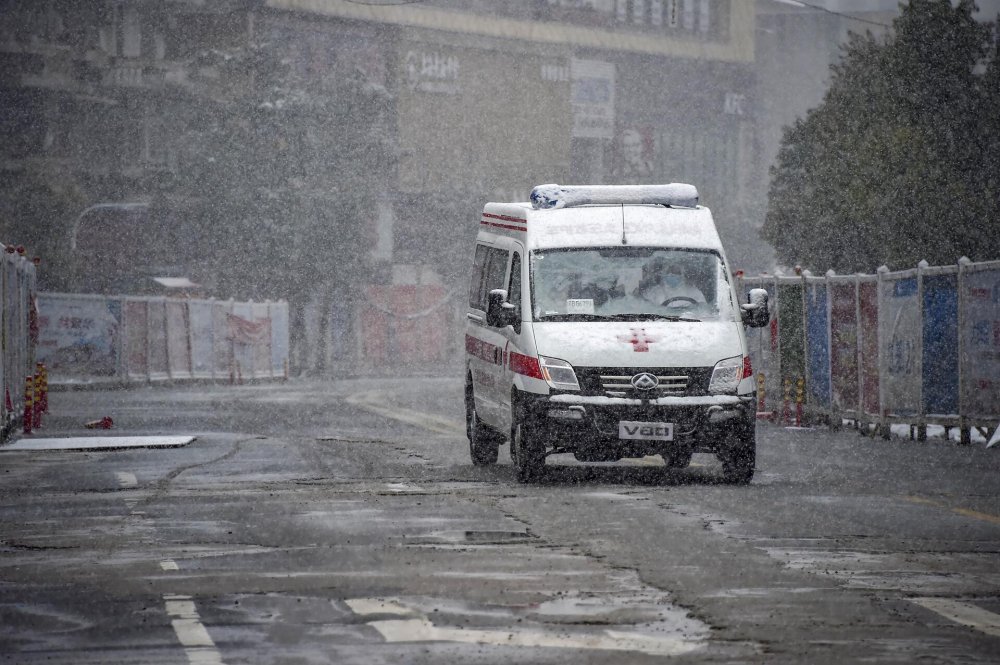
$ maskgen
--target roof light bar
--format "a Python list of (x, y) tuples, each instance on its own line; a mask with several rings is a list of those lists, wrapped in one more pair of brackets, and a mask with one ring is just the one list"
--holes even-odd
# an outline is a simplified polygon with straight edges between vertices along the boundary
[(655, 204), (688, 207), (698, 206), (699, 195), (695, 186), (682, 183), (671, 183), (662, 185), (590, 186), (563, 186), (556, 184), (548, 184), (535, 187), (531, 192), (530, 200), (534, 209), (554, 209), (592, 204)]

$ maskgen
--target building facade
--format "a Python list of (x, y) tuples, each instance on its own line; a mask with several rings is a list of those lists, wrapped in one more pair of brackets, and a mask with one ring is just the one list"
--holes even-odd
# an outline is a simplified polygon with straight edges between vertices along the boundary
[[(0, 177), (17, 178), (40, 166), (78, 182), (79, 210), (100, 203), (149, 203), (154, 220), (136, 234), (119, 233), (122, 252), (168, 276), (185, 274), (212, 288), (211, 268), (177, 230), (185, 228), (186, 201), (176, 199), (174, 182), (197, 172), (200, 147), (214, 118), (252, 80), (233, 78), (204, 55), (260, 43), (290, 69), (289, 78), (307, 94), (320, 95), (337, 77), (358, 76), (373, 89), (384, 90), (391, 107), (386, 129), (396, 160), (390, 176), (371, 186), (377, 194), (351, 224), (365, 246), (359, 285), (315, 280), (301, 296), (300, 326), (313, 331), (299, 362), (306, 365), (357, 357), (386, 358), (386, 350), (456, 329), (477, 214), (487, 200), (524, 200), (534, 185), (549, 182), (616, 184), (685, 181), (698, 185), (704, 203), (714, 209), (735, 268), (757, 266), (752, 234), (761, 211), (754, 3), (735, 0), (428, 0), (413, 5), (364, 4), (335, 0), (15, 0), (0, 32), (1, 112), (7, 137), (0, 158)], [(322, 137), (305, 131), (294, 147), (315, 156), (299, 159), (296, 185), (312, 193), (319, 207), (337, 198), (338, 183), (322, 180)], [(444, 322), (437, 333), (411, 322), (431, 311)], [(414, 354), (427, 359), (448, 356), (451, 342)], [(148, 247), (181, 248), (175, 265)], [(114, 228), (114, 222), (85, 220), (76, 226)]]

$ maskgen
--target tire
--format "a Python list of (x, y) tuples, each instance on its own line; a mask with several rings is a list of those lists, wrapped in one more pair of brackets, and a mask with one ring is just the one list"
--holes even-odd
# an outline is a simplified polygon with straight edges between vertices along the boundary
[(474, 466), (481, 467), (493, 465), (497, 463), (499, 455), (499, 438), (479, 421), (475, 408), (471, 382), (468, 381), (466, 391), (466, 403), (467, 435), (469, 442), (471, 460)]
[(749, 485), (754, 476), (756, 459), (756, 449), (755, 436), (751, 431), (750, 435), (745, 434), (734, 442), (732, 446), (718, 455), (723, 467), (723, 479), (725, 483), (735, 485)]
[(511, 436), (511, 456), (517, 475), (518, 482), (529, 483), (537, 479), (541, 474), (545, 464), (545, 446), (517, 408), (513, 408)]

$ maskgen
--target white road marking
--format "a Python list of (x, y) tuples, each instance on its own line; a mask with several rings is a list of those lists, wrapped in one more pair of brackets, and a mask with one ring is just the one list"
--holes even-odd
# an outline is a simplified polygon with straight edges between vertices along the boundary
[(138, 483), (136, 476), (132, 473), (126, 472), (116, 472), (116, 476), (121, 487), (135, 487)]
[(419, 612), (405, 606), (400, 603), (393, 600), (385, 600), (366, 598), (357, 598), (344, 601), (351, 609), (354, 613), (363, 616), (381, 614), (389, 614), (409, 616), (422, 616)]
[(195, 440), (194, 436), (96, 436), (94, 437), (81, 437), (22, 439), (0, 448), (0, 452), (55, 450), (98, 450), (122, 448), (144, 448), (177, 447), (185, 445)]
[(378, 630), (387, 642), (414, 642), (437, 641), (489, 645), (584, 649), (638, 652), (654, 655), (680, 655), (699, 649), (700, 645), (692, 641), (678, 638), (644, 636), (639, 634), (607, 630), (600, 634), (576, 635), (529, 632), (513, 632), (498, 630), (473, 630), (434, 626), (431, 622), (425, 619), (375, 621), (368, 624)]
[(910, 598), (912, 602), (932, 611), (956, 623), (975, 629), (993, 636), (1000, 637), (1000, 615), (989, 611), (970, 603), (951, 599), (927, 597), (929, 598)]
[(164, 560), (160, 562), (161, 568), (165, 571), (178, 571), (179, 569), (178, 564), (172, 560)]
[(377, 630), (387, 642), (423, 642), (438, 641), (474, 644), (552, 648), (592, 649), (615, 651), (638, 652), (653, 655), (673, 656), (689, 653), (703, 647), (702, 641), (673, 637), (658, 637), (622, 631), (605, 630), (600, 633), (578, 634), (519, 631), (462, 629), (436, 626), (422, 613), (405, 605), (397, 599), (369, 599), (361, 598), (343, 601), (356, 613), (362, 616), (390, 614), (418, 617), (409, 619), (372, 621), (367, 623)]
[(164, 596), (167, 614), (175, 618), (170, 621), (179, 641), (185, 649), (189, 662), (195, 665), (222, 665), (221, 655), (204, 625), (200, 621), (196, 606), (190, 596), (174, 595), (168, 594)]
[(420, 492), (424, 491), (420, 487), (403, 483), (389, 483), (385, 486), (387, 490), (393, 492)]

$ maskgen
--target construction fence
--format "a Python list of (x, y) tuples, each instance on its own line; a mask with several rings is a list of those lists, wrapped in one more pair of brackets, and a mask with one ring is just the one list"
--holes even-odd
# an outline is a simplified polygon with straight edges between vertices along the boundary
[(970, 427), (995, 428), (1000, 417), (1000, 261), (976, 263), (963, 259), (957, 265), (932, 267), (923, 262), (916, 268), (893, 273), (882, 268), (875, 275), (777, 276), (738, 277), (741, 294), (752, 288), (763, 288), (769, 293), (771, 317), (768, 327), (747, 330), (751, 359), (759, 380), (758, 410), (763, 417), (794, 421), (801, 384), (801, 409), (806, 420), (825, 420), (838, 427), (844, 418), (866, 427), (873, 426), (887, 438), (893, 422), (911, 424), (918, 438), (925, 436), (927, 423), (960, 428), (962, 442), (969, 442)]
[(13, 429), (19, 426), (24, 411), (25, 391), (25, 377), (35, 374), (35, 351), (38, 332), (38, 321), (36, 303), (36, 266), (20, 253), (11, 251), (13, 247), (0, 244), (0, 293), (2, 297), (2, 342), (0, 369), (0, 382), (5, 390), (0, 399), (0, 412), (2, 416), (0, 437), (6, 438)]
[(106, 296), (79, 294), (40, 293), (38, 297), (39, 323), (38, 362), (45, 363), (52, 384), (136, 383), (162, 381), (205, 380), (239, 381), (246, 379), (286, 378), (288, 369), (289, 333), (288, 305), (284, 302), (241, 302), (162, 297)]

